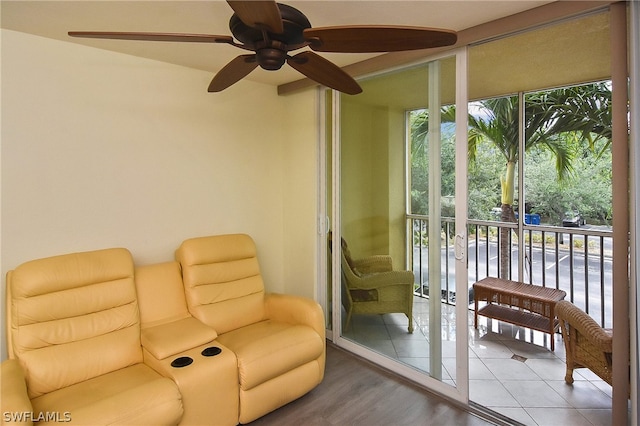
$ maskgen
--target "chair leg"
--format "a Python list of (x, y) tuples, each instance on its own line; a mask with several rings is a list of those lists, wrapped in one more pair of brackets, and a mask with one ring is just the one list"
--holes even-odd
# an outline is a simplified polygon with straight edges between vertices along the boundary
[(575, 366), (571, 353), (567, 355), (566, 364), (566, 369), (565, 382), (568, 384), (572, 384), (574, 381), (573, 377), (573, 373)]
[(573, 376), (572, 378), (573, 369), (568, 367), (567, 368), (565, 378), (565, 382), (568, 384), (572, 384), (574, 381)]
[(412, 334), (414, 330), (413, 321), (412, 315), (407, 315), (408, 319), (408, 333)]
[(347, 331), (349, 327), (352, 314), (352, 310), (350, 308), (347, 313), (347, 316), (344, 329), (343, 330), (343, 331)]

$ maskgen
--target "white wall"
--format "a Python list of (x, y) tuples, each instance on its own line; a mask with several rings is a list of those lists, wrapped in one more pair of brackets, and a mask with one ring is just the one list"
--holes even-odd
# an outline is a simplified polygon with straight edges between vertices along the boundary
[[(2, 308), (6, 272), (27, 260), (64, 253), (118, 246), (130, 248), (137, 265), (170, 260), (181, 241), (194, 236), (238, 232), (248, 233), (255, 238), (268, 291), (285, 291), (314, 296), (315, 270), (307, 258), (315, 249), (314, 219), (315, 193), (314, 168), (308, 165), (315, 160), (315, 125), (312, 106), (297, 114), (304, 120), (290, 120), (288, 113), (313, 104), (313, 94), (306, 93), (293, 98), (278, 97), (274, 87), (243, 81), (220, 94), (208, 94), (205, 89), (213, 75), (204, 72), (10, 31), (2, 30), (1, 225)], [(301, 138), (289, 137), (287, 125), (296, 122)], [(304, 199), (284, 203), (286, 190)], [(285, 237), (284, 230), (305, 235), (299, 239)], [(5, 354), (4, 313), (2, 317), (2, 358)], [(289, 274), (288, 265), (301, 263), (305, 264)], [(305, 160), (306, 164), (289, 166), (286, 161)], [(302, 250), (287, 249), (290, 243), (302, 244)], [(294, 285), (284, 282), (293, 276), (299, 279)], [(304, 205), (302, 215), (290, 210)]]

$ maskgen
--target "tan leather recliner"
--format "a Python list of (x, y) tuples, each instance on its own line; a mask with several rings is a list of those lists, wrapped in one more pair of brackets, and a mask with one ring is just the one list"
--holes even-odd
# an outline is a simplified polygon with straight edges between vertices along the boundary
[(3, 422), (7, 420), (5, 413), (27, 425), (42, 419), (41, 424), (64, 422), (72, 424), (105, 425), (109, 424), (164, 425), (178, 424), (183, 414), (181, 396), (175, 383), (144, 364), (140, 339), (140, 323), (131, 254), (125, 249), (108, 249), (59, 256), (26, 262), (7, 274), (7, 325), (9, 359), (2, 364), (2, 400)]
[(242, 234), (195, 238), (184, 241), (177, 251), (176, 256), (181, 265), (188, 308), (192, 315), (216, 330), (218, 334), (218, 342), (232, 350), (237, 356), (240, 390), (240, 423), (248, 423), (302, 396), (320, 383), (324, 377), (325, 354), (325, 332), (322, 308), (314, 301), (300, 297), (277, 294), (265, 294), (263, 281), (260, 273), (255, 244), (249, 236)]
[(178, 384), (183, 401), (184, 413), (180, 425), (201, 425), (232, 426), (238, 424), (239, 410), (239, 391), (237, 361), (234, 353), (215, 340), (217, 334), (214, 329), (202, 323), (188, 312), (179, 264), (175, 261), (136, 267), (135, 277), (141, 321), (141, 336), (145, 363), (164, 376), (171, 378)]

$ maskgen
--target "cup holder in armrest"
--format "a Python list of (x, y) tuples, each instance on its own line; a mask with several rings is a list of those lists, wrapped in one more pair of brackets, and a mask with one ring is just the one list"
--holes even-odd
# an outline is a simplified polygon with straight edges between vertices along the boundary
[(171, 366), (175, 368), (179, 368), (184, 367), (190, 365), (193, 361), (193, 359), (189, 357), (185, 356), (181, 357), (179, 357), (175, 359), (171, 362)]
[(204, 356), (208, 357), (215, 356), (221, 353), (222, 352), (221, 348), (213, 346), (214, 347), (208, 347), (204, 349), (201, 353)]

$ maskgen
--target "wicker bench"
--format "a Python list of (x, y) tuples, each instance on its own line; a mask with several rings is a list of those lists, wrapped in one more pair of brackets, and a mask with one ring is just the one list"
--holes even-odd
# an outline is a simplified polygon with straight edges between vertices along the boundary
[[(555, 304), (566, 297), (566, 291), (523, 283), (499, 278), (488, 277), (477, 282), (473, 285), (475, 310), (474, 323), (476, 330), (478, 325), (478, 315), (484, 316), (539, 331), (551, 334), (551, 351), (555, 349), (553, 335), (558, 329), (559, 323), (555, 315)], [(486, 302), (485, 306), (479, 309), (479, 302)]]

